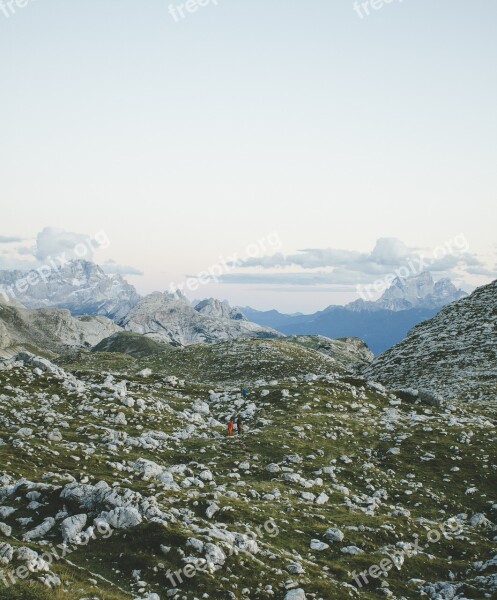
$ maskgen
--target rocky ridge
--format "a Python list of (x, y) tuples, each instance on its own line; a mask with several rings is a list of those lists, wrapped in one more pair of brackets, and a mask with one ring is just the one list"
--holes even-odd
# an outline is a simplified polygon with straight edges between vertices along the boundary
[(414, 327), (403, 341), (376, 358), (370, 365), (364, 368), (363, 375), (370, 379), (374, 379), (391, 387), (424, 388), (431, 390), (450, 400), (454, 399), (495, 401), (497, 389), (497, 280), (490, 284), (477, 289), (471, 295), (445, 307), (434, 317)]
[(157, 341), (180, 346), (201, 343), (212, 343), (234, 339), (247, 338), (275, 338), (283, 335), (272, 329), (263, 327), (242, 319), (222, 316), (226, 314), (232, 314), (232, 309), (226, 304), (208, 302), (207, 304), (200, 303), (200, 310), (196, 310), (181, 292), (171, 293), (165, 293), (155, 292), (142, 299), (123, 319), (122, 324), (126, 330), (146, 335)]
[(45, 352), (56, 353), (66, 351), (71, 348), (85, 347), (90, 348), (114, 333), (122, 329), (109, 319), (103, 316), (72, 317), (68, 310), (52, 308), (30, 310), (17, 303), (4, 303), (0, 298), (0, 355), (9, 355), (22, 347), (41, 350)]

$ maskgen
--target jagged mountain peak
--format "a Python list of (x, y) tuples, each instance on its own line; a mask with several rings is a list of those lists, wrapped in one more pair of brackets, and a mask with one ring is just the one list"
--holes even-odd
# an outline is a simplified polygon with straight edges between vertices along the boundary
[(248, 320), (242, 311), (242, 310), (237, 307), (231, 307), (227, 300), (223, 301), (213, 298), (209, 298), (201, 301), (195, 305), (195, 310), (200, 313), (222, 318), (245, 321)]
[(185, 304), (189, 305), (191, 304), (190, 302), (184, 293), (179, 289), (176, 290), (172, 292), (164, 292), (164, 296), (171, 299), (172, 300), (179, 301)]
[[(73, 315), (103, 315), (119, 322), (140, 299), (136, 289), (119, 275), (105, 273), (100, 266), (90, 261), (78, 259), (67, 262), (57, 267), (34, 269), (30, 271), (8, 270), (0, 271), (0, 287), (8, 297), (14, 298), (29, 308), (55, 307), (68, 309)], [(29, 281), (30, 276), (33, 284), (20, 286), (18, 282)]]
[(282, 336), (276, 331), (245, 320), (237, 319), (227, 315), (236, 315), (230, 307), (215, 300), (202, 303), (198, 311), (183, 295), (178, 296), (174, 293), (153, 293), (142, 299), (129, 313), (123, 321), (123, 325), (127, 330), (147, 335), (158, 341), (180, 346), (198, 343), (211, 343), (240, 338), (270, 338)]
[(386, 310), (399, 311), (417, 308), (439, 308), (451, 302), (461, 299), (467, 295), (463, 290), (459, 289), (446, 277), (435, 282), (432, 274), (428, 271), (424, 271), (419, 274), (404, 278), (400, 277), (395, 278), (390, 286), (377, 301), (357, 300), (347, 305), (348, 309), (356, 311), (363, 310)]

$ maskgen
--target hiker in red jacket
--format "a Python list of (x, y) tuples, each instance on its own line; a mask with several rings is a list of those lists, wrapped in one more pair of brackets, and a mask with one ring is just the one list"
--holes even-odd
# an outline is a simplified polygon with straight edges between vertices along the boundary
[(234, 418), (230, 418), (230, 419), (228, 423), (228, 436), (230, 436), (230, 438), (233, 434), (234, 422)]

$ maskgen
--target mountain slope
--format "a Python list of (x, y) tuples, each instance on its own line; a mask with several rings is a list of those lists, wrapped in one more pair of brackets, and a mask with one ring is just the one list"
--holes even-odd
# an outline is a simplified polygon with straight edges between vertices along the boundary
[(128, 331), (120, 331), (104, 339), (92, 348), (93, 352), (121, 353), (130, 355), (136, 358), (141, 358), (159, 353), (164, 351), (164, 344), (159, 343), (146, 336)]
[(364, 342), (358, 338), (348, 338), (332, 339), (319, 335), (309, 335), (307, 336), (290, 336), (285, 339), (286, 342), (294, 343), (316, 351), (326, 355), (333, 359), (336, 363), (349, 369), (362, 365), (366, 365), (373, 361), (374, 355)]
[(72, 317), (68, 310), (55, 308), (37, 309), (27, 309), (16, 303), (4, 303), (0, 299), (0, 353), (7, 356), (20, 347), (33, 348), (47, 352), (63, 352), (69, 348), (84, 347), (91, 347), (110, 335), (121, 330), (114, 322), (103, 316)]
[(242, 338), (273, 338), (282, 336), (277, 331), (257, 325), (248, 321), (221, 317), (199, 311), (192, 307), (188, 299), (179, 292), (172, 294), (155, 292), (142, 299), (129, 313), (125, 318), (122, 323), (126, 330), (146, 335), (158, 341), (181, 346), (198, 343), (211, 343)]
[(314, 315), (308, 321), (298, 316), (293, 322), (280, 325), (279, 330), (286, 335), (321, 335), (331, 338), (356, 337), (364, 341), (374, 354), (378, 354), (402, 340), (410, 329), (419, 322), (436, 315), (437, 309), (415, 309), (403, 311), (393, 311), (385, 310), (352, 312), (343, 307), (332, 307)]
[[(262, 311), (249, 307), (243, 307), (242, 310), (244, 315), (251, 321), (261, 325), (274, 328), (280, 331), (285, 327), (291, 327), (300, 323), (305, 323), (311, 321), (314, 315), (291, 315), (280, 312), (274, 309), (266, 311)], [(320, 312), (314, 314), (322, 314)]]
[(497, 280), (489, 285), (478, 288), (468, 297), (446, 306), (433, 318), (414, 327), (403, 341), (375, 359), (373, 363), (364, 370), (364, 375), (390, 386), (423, 387), (437, 392), (446, 398), (485, 399), (494, 399), (497, 391)]
[[(91, 262), (83, 260), (73, 260), (58, 268), (45, 271), (42, 277), (36, 269), (28, 273), (20, 271), (0, 271), (0, 289), (9, 297), (14, 297), (24, 305), (29, 308), (55, 307), (68, 309), (73, 315), (103, 315), (119, 322), (140, 299), (134, 287), (128, 283), (120, 275), (108, 275), (97, 265)], [(33, 285), (21, 285), (25, 281), (33, 281)]]
[[(138, 360), (127, 357), (123, 368), (111, 367), (101, 354), (80, 352), (34, 373), (31, 360), (12, 361), (0, 368), (0, 600), (100, 599), (105, 600), (229, 599), (272, 600), (372, 600), (378, 598), (478, 599), (495, 597), (497, 590), (495, 550), (495, 514), (496, 429), (485, 406), (427, 407), (415, 401), (405, 401), (375, 385), (349, 376), (326, 356), (283, 340), (247, 340), (169, 349), (163, 354)], [(226, 420), (238, 414), (246, 427), (242, 438), (226, 436)], [(389, 560), (380, 577), (357, 578), (357, 574)], [(66, 554), (47, 563), (39, 561), (65, 541)], [(10, 575), (23, 566), (28, 576), (12, 584)], [(248, 387), (247, 398), (241, 397), (240, 386)]]

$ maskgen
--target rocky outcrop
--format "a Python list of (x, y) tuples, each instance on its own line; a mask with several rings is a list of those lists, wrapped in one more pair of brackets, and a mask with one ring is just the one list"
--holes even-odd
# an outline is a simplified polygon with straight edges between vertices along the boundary
[(237, 320), (246, 321), (248, 320), (243, 313), (238, 307), (231, 307), (227, 301), (222, 301), (212, 298), (206, 299), (200, 302), (195, 306), (195, 310), (200, 313), (206, 315), (219, 318)]
[(29, 310), (16, 303), (4, 303), (0, 298), (0, 352), (5, 355), (16, 351), (21, 348), (35, 349), (56, 353), (72, 348), (92, 347), (103, 339), (116, 332), (122, 329), (108, 318), (101, 316), (72, 317), (69, 311), (55, 308)]
[(365, 343), (358, 338), (351, 337), (336, 339), (331, 339), (324, 336), (316, 335), (302, 336), (289, 336), (285, 340), (319, 352), (328, 356), (338, 363), (339, 365), (349, 369), (353, 369), (361, 365), (366, 365), (372, 362), (374, 355)]
[[(198, 343), (212, 343), (243, 338), (274, 338), (282, 336), (277, 331), (257, 325), (248, 321), (215, 316), (196, 310), (181, 292), (171, 293), (162, 293), (156, 292), (142, 299), (130, 312), (123, 321), (123, 326), (127, 330), (146, 335), (159, 342), (164, 342), (177, 346), (182, 346)], [(211, 303), (203, 308), (211, 307), (215, 305)]]

